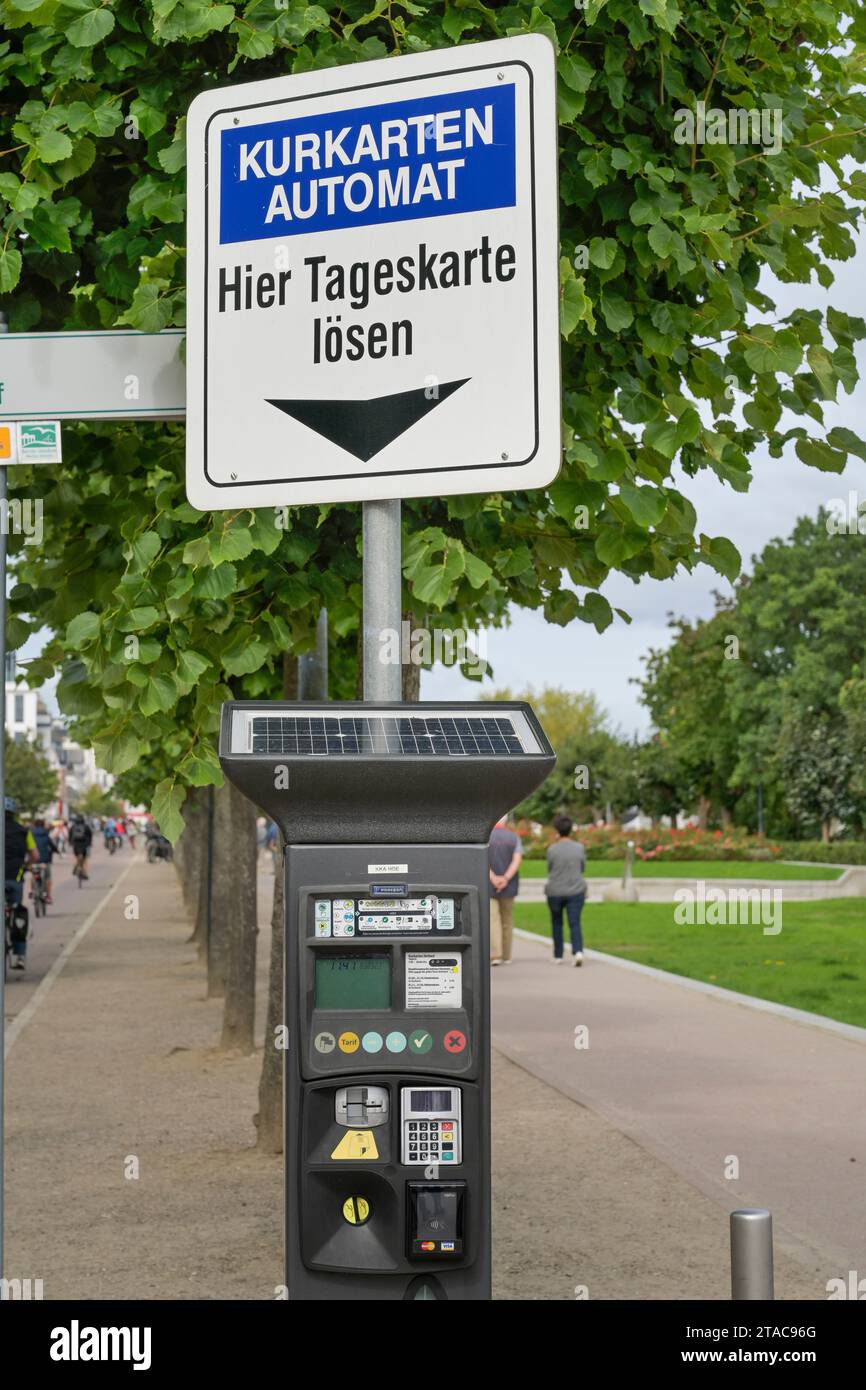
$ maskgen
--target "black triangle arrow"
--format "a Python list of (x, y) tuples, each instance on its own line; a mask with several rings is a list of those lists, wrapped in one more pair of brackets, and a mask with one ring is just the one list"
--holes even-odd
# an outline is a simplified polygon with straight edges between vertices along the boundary
[(440, 384), (434, 388), (420, 388), (364, 400), (268, 400), (269, 403), (362, 461), (370, 459), (470, 380), (466, 379)]

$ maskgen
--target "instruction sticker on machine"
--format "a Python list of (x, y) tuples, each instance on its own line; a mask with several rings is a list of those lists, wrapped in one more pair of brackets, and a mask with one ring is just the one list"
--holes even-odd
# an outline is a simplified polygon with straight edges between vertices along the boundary
[(462, 1007), (462, 961), (459, 953), (430, 952), (407, 952), (405, 959), (406, 983), (406, 1008), (458, 1009)]

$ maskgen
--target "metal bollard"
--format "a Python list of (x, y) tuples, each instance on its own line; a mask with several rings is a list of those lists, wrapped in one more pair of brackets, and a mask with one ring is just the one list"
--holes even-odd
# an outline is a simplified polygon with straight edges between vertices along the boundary
[(772, 1217), (770, 1211), (763, 1209), (742, 1209), (731, 1212), (730, 1219), (731, 1270), (731, 1301), (774, 1301)]

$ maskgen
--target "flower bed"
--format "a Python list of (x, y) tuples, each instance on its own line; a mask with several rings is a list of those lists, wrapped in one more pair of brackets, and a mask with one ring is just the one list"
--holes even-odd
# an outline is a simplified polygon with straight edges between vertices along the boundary
[[(614, 826), (577, 828), (575, 834), (586, 847), (589, 857), (596, 860), (621, 860), (625, 858), (628, 843), (633, 841), (635, 857), (647, 861), (711, 861), (774, 860), (793, 856), (779, 844), (759, 839), (740, 829), (707, 831), (694, 828), (626, 831)], [(528, 859), (543, 858), (548, 844), (556, 836), (550, 829), (540, 839), (525, 842), (524, 853)]]

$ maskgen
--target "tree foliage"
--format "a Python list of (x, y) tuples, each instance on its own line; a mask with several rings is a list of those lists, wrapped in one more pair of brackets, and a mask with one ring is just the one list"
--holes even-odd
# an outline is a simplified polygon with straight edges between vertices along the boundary
[[(541, 610), (549, 622), (589, 621), (601, 631), (615, 619), (599, 587), (611, 570), (660, 579), (702, 563), (733, 579), (740, 560), (732, 539), (698, 533), (686, 481), (706, 469), (740, 492), (749, 488), (751, 454), (765, 444), (774, 458), (792, 448), (807, 465), (833, 472), (864, 447), (850, 431), (824, 428), (824, 406), (858, 380), (853, 349), (866, 327), (840, 309), (778, 315), (760, 277), (768, 267), (783, 281), (833, 283), (831, 264), (851, 257), (866, 177), (848, 167), (863, 158), (865, 101), (857, 83), (866, 20), (854, 0), (757, 0), (590, 0), (579, 10), (568, 0), (486, 6), (477, 0), (448, 3), (156, 0), (4, 0), (0, 72), (1, 197), (0, 286), (11, 330), (131, 326), (149, 331), (184, 323), (184, 113), (195, 94), (213, 86), (530, 31), (545, 33), (556, 47), (559, 89), (561, 280), (565, 445), (561, 478), (545, 493), (419, 500), (404, 504), (404, 608), (420, 621), (444, 627), (502, 623), (511, 603)], [(334, 636), (335, 694), (355, 694), (351, 663), (360, 607), (359, 508), (311, 507), (290, 512), (283, 527), (267, 511), (198, 516), (183, 501), (181, 428), (172, 425), (87, 426), (68, 429), (64, 471), (23, 484), (46, 498), (45, 539), (20, 556), (14, 642), (45, 623), (56, 633), (31, 679), (62, 669), (60, 701), (117, 774), (144, 763), (158, 780), (154, 814), (175, 834), (185, 788), (220, 779), (214, 749), (218, 703), (227, 696), (278, 694), (283, 654), (310, 646), (318, 608), (327, 603)], [(778, 109), (783, 116), (783, 148), (677, 143), (678, 114), (701, 101), (723, 109)]]
[(49, 804), (57, 795), (58, 777), (37, 745), (25, 740), (14, 741), (4, 731), (5, 753), (5, 793), (16, 800), (19, 811), (34, 816), (47, 808)]
[(778, 830), (803, 832), (819, 824), (825, 835), (835, 819), (857, 828), (866, 814), (862, 768), (866, 749), (866, 703), (862, 674), (866, 661), (866, 536), (835, 531), (827, 512), (798, 520), (790, 539), (772, 541), (755, 561), (752, 573), (738, 584), (735, 601), (722, 603), (715, 617), (703, 622), (674, 621), (674, 640), (668, 649), (648, 654), (642, 697), (674, 761), (674, 784), (682, 806), (702, 796), (720, 808), (734, 810), (738, 797), (748, 793), (748, 818), (752, 822), (758, 785)]

